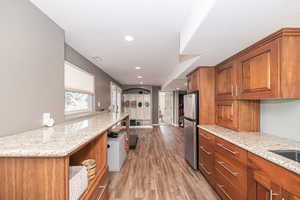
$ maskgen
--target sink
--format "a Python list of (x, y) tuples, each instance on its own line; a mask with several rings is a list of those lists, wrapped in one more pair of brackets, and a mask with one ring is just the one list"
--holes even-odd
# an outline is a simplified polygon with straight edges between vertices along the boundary
[(284, 157), (295, 161), (300, 163), (300, 151), (298, 150), (271, 150), (269, 151)]

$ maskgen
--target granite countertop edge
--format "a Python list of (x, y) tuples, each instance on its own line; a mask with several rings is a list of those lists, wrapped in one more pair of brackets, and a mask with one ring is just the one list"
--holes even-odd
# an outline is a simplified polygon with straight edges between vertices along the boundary
[[(300, 175), (300, 163), (297, 162), (271, 152), (269, 150), (287, 150), (291, 149), (300, 150), (300, 142), (260, 132), (238, 132), (228, 129), (215, 125), (198, 125), (198, 127), (208, 132), (237, 146), (245, 150), (258, 156), (275, 164), (299, 175)], [(246, 140), (250, 140), (254, 141), (253, 144)]]
[[(116, 114), (106, 112), (104, 113), (98, 113), (94, 115), (72, 120), (67, 121), (49, 128), (42, 128), (29, 131), (9, 136), (0, 137), (0, 158), (22, 158), (27, 157), (31, 158), (42, 157), (51, 157), (55, 158), (68, 156), (82, 146), (90, 142), (94, 139), (102, 134), (107, 130), (116, 124), (124, 119), (130, 115), (128, 113), (124, 113)], [(43, 141), (44, 133), (50, 132), (49, 141)], [(77, 126), (87, 122), (89, 124), (83, 128), (77, 127)], [(56, 137), (58, 136), (61, 141), (56, 142)], [(24, 137), (19, 140), (17, 140), (19, 136)], [(66, 127), (70, 128), (72, 129), (67, 131)], [(103, 125), (102, 125), (101, 121), (103, 119)], [(52, 134), (54, 138), (51, 138)], [(74, 142), (70, 141), (74, 139)]]

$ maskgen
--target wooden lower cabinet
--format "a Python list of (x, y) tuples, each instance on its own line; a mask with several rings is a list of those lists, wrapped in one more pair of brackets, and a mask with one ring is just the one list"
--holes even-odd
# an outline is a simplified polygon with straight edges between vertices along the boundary
[(300, 177), (297, 175), (287, 170), (257, 156), (251, 153), (248, 153), (248, 179), (247, 183), (248, 191), (248, 199), (255, 200), (295, 200), (300, 199)]
[(300, 200), (300, 196), (298, 195), (293, 194), (287, 191), (283, 190), (282, 193), (282, 198), (283, 196), (282, 200)]
[(107, 132), (105, 132), (91, 141), (81, 146), (75, 151), (64, 157), (56, 157), (17, 158), (0, 158), (0, 178), (1, 182), (0, 187), (0, 200), (69, 200), (69, 167), (74, 166), (81, 165), (82, 161), (89, 159), (94, 159), (97, 164), (95, 178), (90, 181), (87, 189), (80, 199), (81, 200), (107, 200), (108, 198), (107, 190), (108, 178), (107, 153)]
[(220, 197), (224, 200), (246, 200), (246, 198), (244, 194), (240, 191), (236, 189), (232, 183), (231, 185), (229, 178), (220, 173), (218, 169), (216, 169), (215, 174), (215, 182), (216, 180), (215, 188)]
[(208, 181), (209, 183), (213, 185), (214, 183), (214, 143), (215, 137), (212, 135), (208, 133), (203, 130), (200, 130), (199, 135), (199, 164), (198, 162), (199, 168), (200, 170), (205, 177)]
[(223, 200), (300, 200), (300, 176), (297, 175), (283, 168), (249, 152), (200, 128), (199, 131), (199, 168), (202, 173)]

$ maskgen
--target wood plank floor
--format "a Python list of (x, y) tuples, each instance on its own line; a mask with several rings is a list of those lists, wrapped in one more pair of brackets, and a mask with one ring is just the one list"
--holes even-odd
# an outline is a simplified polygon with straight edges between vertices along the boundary
[(110, 174), (111, 180), (109, 187), (110, 200), (215, 200), (219, 199), (215, 193), (203, 177), (200, 172), (195, 171), (190, 168), (184, 159), (183, 129), (167, 126), (161, 126), (150, 129), (132, 129), (130, 133), (139, 135), (139, 143), (137, 149), (129, 153), (128, 159), (119, 173), (114, 173)]

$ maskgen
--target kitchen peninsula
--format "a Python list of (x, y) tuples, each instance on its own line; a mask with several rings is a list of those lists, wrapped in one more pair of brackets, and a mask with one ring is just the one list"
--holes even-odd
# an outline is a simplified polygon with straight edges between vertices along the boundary
[(65, 200), (69, 199), (69, 167), (79, 165), (86, 159), (93, 159), (97, 162), (96, 176), (89, 184), (87, 189), (80, 199), (90, 199), (93, 197), (101, 199), (106, 199), (108, 178), (107, 165), (107, 131), (112, 127), (122, 121), (126, 121), (126, 126), (128, 129), (128, 114), (122, 113), (116, 114), (104, 112), (93, 116), (67, 122), (48, 128), (43, 128), (5, 137), (0, 138), (0, 176), (2, 183), (0, 187), (0, 199), (43, 199), (48, 200), (52, 199), (61, 200)]

